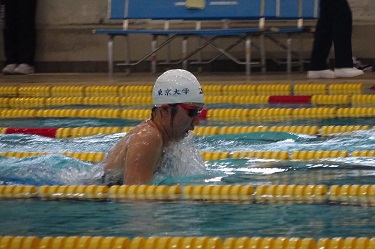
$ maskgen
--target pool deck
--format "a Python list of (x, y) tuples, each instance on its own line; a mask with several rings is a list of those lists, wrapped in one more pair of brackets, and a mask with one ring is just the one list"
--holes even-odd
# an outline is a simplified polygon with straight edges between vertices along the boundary
[[(135, 73), (128, 75), (120, 73), (115, 73), (111, 78), (108, 74), (102, 73), (38, 73), (31, 75), (0, 75), (0, 86), (27, 85), (27, 86), (36, 85), (152, 85), (156, 79), (162, 72), (156, 74), (148, 73)], [(316, 83), (328, 84), (337, 83), (364, 83), (366, 90), (375, 85), (375, 72), (367, 72), (362, 76), (354, 78), (325, 79), (313, 80), (306, 79), (306, 73), (295, 73), (289, 74), (281, 72), (276, 73), (270, 72), (264, 74), (258, 73), (254, 73), (247, 77), (243, 72), (229, 73), (206, 72), (198, 73), (193, 72), (197, 77), (201, 84), (271, 84), (281, 83), (295, 85), (293, 84)], [(365, 93), (375, 93), (370, 89)]]

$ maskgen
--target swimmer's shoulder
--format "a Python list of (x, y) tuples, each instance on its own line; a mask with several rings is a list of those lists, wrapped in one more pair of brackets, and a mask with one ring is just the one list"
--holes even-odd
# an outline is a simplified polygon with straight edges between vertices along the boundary
[(153, 146), (163, 146), (163, 136), (161, 132), (153, 123), (154, 122), (144, 122), (135, 128), (131, 139), (133, 143), (138, 141), (139, 142), (143, 143), (147, 147), (146, 145)]

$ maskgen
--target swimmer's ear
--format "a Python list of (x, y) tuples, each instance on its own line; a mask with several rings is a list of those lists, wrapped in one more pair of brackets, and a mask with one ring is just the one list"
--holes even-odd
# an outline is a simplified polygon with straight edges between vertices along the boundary
[(168, 111), (169, 104), (168, 106), (168, 104), (164, 104), (159, 107), (164, 111)]
[(163, 114), (164, 112), (165, 115), (169, 113), (169, 105), (168, 104), (164, 104), (159, 107), (160, 109), (160, 113)]

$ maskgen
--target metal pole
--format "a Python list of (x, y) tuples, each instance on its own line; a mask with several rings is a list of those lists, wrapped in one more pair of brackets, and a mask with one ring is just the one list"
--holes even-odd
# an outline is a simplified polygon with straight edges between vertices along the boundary
[(186, 71), (187, 67), (187, 57), (186, 59), (187, 55), (187, 37), (184, 37), (183, 41), (182, 42), (182, 56), (183, 60), (182, 65), (183, 69), (185, 69)]
[(246, 64), (246, 74), (248, 77), (251, 73), (251, 39), (248, 37), (245, 42), (245, 48)]
[[(152, 73), (156, 73), (156, 52), (151, 55), (151, 71)], [(151, 42), (151, 50), (153, 53), (156, 49), (157, 41), (156, 36), (153, 36), (153, 38)]]
[(291, 48), (292, 44), (292, 40), (293, 39), (289, 38), (287, 40), (287, 72), (290, 73), (291, 73), (292, 69), (292, 64), (291, 66), (292, 61)]
[(114, 36), (110, 35), (109, 34), (108, 47), (108, 70), (109, 76), (112, 76), (113, 74), (113, 46)]

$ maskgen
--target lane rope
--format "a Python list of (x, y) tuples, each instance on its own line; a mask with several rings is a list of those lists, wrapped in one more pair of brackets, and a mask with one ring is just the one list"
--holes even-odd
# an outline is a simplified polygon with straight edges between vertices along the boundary
[(190, 237), (162, 237), (158, 236), (148, 237), (133, 237), (135, 238), (123, 237), (89, 236), (59, 236), (55, 237), (51, 236), (46, 237), (28, 236), (0, 236), (0, 247), (4, 249), (22, 249), (49, 248), (59, 248), (106, 249), (110, 248), (127, 249), (158, 248), (169, 248), (184, 249), (189, 248), (222, 249), (251, 248), (262, 249), (270, 248), (291, 249), (371, 249), (375, 248), (375, 237), (355, 237), (315, 238), (283, 237), (229, 237), (225, 238), (206, 236), (198, 237), (194, 236)]
[[(261, 132), (283, 132), (299, 134), (304, 134), (316, 136), (327, 136), (338, 135), (352, 132), (369, 130), (373, 130), (375, 126), (363, 125), (339, 125), (315, 126), (302, 125), (300, 126), (219, 126), (197, 126), (192, 133), (193, 135), (200, 136), (207, 136), (225, 134), (237, 134)], [(115, 126), (111, 127), (76, 127), (72, 128), (68, 127), (67, 128), (51, 127), (25, 127), (21, 128), (13, 127), (4, 127), (0, 128), (0, 134), (21, 134), (38, 135), (53, 138), (70, 138), (96, 135), (101, 134), (106, 134), (125, 133), (130, 131), (134, 126)]]
[[(360, 157), (375, 157), (375, 150), (365, 150), (361, 151), (357, 150), (350, 153), (345, 150), (340, 151), (338, 150), (318, 150), (316, 151), (295, 151), (291, 152), (285, 151), (236, 151), (232, 152), (224, 151), (203, 151), (199, 152), (205, 161), (232, 159), (252, 159), (254, 158), (259, 159), (282, 160), (309, 161), (307, 160), (319, 160), (335, 158)], [(4, 157), (24, 158), (29, 157), (35, 157), (53, 154), (58, 154), (80, 160), (94, 163), (102, 161), (105, 156), (106, 152), (43, 152), (21, 151), (12, 151), (8, 152), (1, 152), (0, 155)]]
[(185, 186), (175, 185), (170, 186), (164, 185), (115, 185), (110, 187), (103, 185), (44, 185), (39, 187), (30, 185), (0, 185), (0, 199), (25, 199), (36, 198), (40, 200), (56, 200), (63, 199), (107, 201), (135, 200), (158, 201), (200, 201), (214, 203), (272, 204), (276, 203), (281, 204), (327, 204), (375, 206), (375, 185), (358, 185), (333, 185), (329, 187), (325, 185), (260, 185), (255, 187), (247, 185), (189, 185)]

